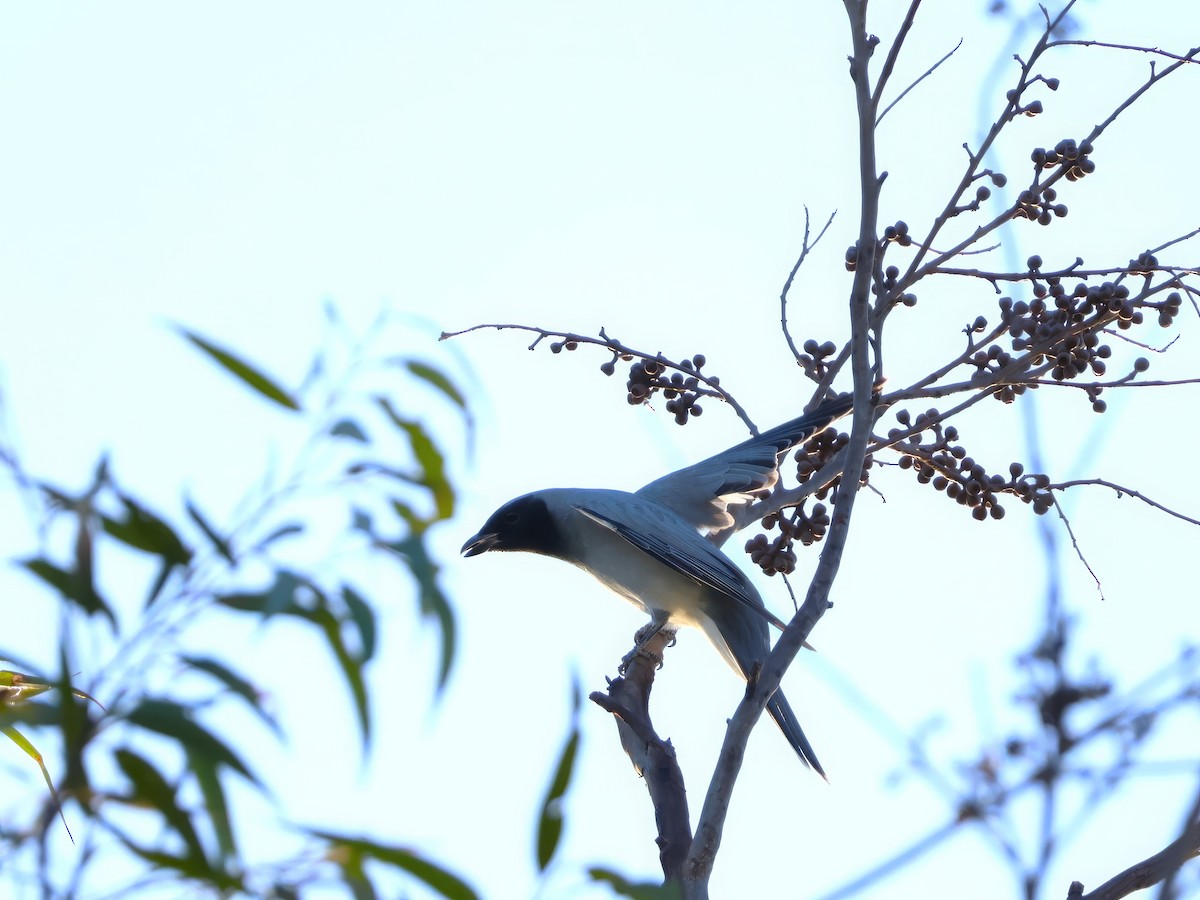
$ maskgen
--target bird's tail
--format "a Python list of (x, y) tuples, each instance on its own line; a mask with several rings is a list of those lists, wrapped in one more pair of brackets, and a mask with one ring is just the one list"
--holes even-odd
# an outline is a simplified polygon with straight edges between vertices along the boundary
[(828, 782), (826, 775), (788, 702), (781, 691), (776, 691), (767, 705), (767, 710), (803, 762), (814, 770)]

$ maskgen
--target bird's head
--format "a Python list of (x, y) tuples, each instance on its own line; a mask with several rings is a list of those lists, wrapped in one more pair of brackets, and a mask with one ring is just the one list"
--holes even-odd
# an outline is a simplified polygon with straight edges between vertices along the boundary
[(517, 498), (503, 505), (492, 514), (478, 532), (464, 543), (461, 551), (467, 558), (493, 550), (531, 552), (552, 556), (560, 556), (563, 550), (563, 537), (544, 494), (539, 492)]

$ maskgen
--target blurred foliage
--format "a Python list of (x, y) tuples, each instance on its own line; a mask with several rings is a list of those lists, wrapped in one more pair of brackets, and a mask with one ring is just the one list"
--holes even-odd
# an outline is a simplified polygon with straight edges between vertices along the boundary
[[(370, 664), (378, 651), (377, 614), (388, 600), (347, 579), (343, 546), (336, 564), (295, 547), (321, 543), (315, 526), (331, 521), (330, 503), (341, 509), (338, 537), (362, 558), (384, 560), (410, 579), (420, 618), (438, 634), (437, 694), (452, 672), (456, 649), (454, 613), (429, 546), (430, 530), (455, 514), (456, 495), (439, 433), (456, 428), (469, 448), (474, 428), (464, 395), (450, 375), (433, 362), (376, 351), (390, 321), (385, 313), (359, 337), (330, 309), (329, 337), (298, 388), (290, 389), (249, 358), (187, 328), (178, 329), (185, 341), (271, 407), (264, 414), (286, 416), (302, 436), (292, 467), (283, 472), (268, 471), (225, 522), (213, 517), (199, 498), (151, 503), (117, 475), (106, 456), (100, 458), (82, 492), (41, 478), (19, 458), (10, 435), (0, 435), (0, 462), (25, 499), (39, 535), (37, 552), (15, 561), (31, 578), (31, 596), (40, 588), (56, 597), (60, 606), (59, 674), (39, 677), (25, 661), (37, 648), (1, 646), (0, 657), (23, 670), (0, 671), (0, 730), (43, 771), (50, 797), (29, 805), (25, 821), (0, 821), (0, 881), (33, 885), (46, 897), (90, 896), (91, 874), (123, 850), (135, 874), (120, 896), (182, 880), (205, 892), (293, 898), (308, 886), (341, 884), (353, 897), (375, 897), (380, 877), (418, 882), (448, 898), (475, 898), (473, 888), (414, 849), (280, 823), (304, 835), (307, 847), (294, 858), (252, 863), (243, 853), (228, 790), (234, 780), (268, 800), (268, 789), (255, 770), (252, 741), (206, 710), (218, 699), (233, 699), (282, 742), (286, 734), (262, 702), (262, 690), (218, 647), (202, 651), (185, 639), (201, 622), (232, 614), (268, 624), (288, 619), (311, 631), (329, 651), (325, 663), (344, 684), (365, 753), (372, 739)], [(98, 558), (134, 557), (147, 575), (140, 597), (119, 596), (98, 575)], [(72, 685), (78, 647), (96, 648), (112, 664), (87, 674), (89, 694)], [(80, 836), (78, 853), (50, 852), (59, 810)], [(51, 777), (36, 745), (49, 737), (64, 756)], [(88, 704), (93, 693), (108, 705)]]

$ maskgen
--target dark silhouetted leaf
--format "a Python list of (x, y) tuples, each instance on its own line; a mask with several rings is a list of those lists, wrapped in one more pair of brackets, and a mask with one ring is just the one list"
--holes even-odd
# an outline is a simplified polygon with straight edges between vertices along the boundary
[(150, 806), (161, 814), (165, 823), (181, 837), (188, 851), (189, 860), (204, 861), (206, 856), (198, 835), (194, 829), (190, 817), (177, 803), (175, 789), (150, 761), (128, 749), (120, 749), (115, 752), (116, 761), (133, 786), (132, 799)]
[(358, 507), (354, 507), (351, 512), (351, 526), (352, 530), (360, 531), (370, 536), (374, 536), (373, 522), (370, 513), (363, 509)]
[(273, 402), (290, 410), (299, 410), (300, 406), (297, 401), (279, 386), (276, 382), (254, 367), (222, 348), (186, 328), (179, 328), (180, 332), (191, 342), (206, 353), (215, 361), (249, 387)]
[(359, 633), (362, 650), (362, 659), (364, 663), (374, 656), (376, 645), (376, 625), (374, 611), (364, 598), (349, 586), (343, 584), (342, 591), (343, 599)]
[(236, 845), (227, 803), (223, 787), (221, 783), (216, 762), (210, 757), (202, 753), (188, 752), (187, 757), (190, 769), (195, 776), (208, 813), (208, 818), (217, 841), (222, 860), (227, 863), (236, 857)]
[(404, 559), (417, 583), (420, 609), (424, 616), (437, 618), (440, 627), (442, 639), (441, 663), (437, 688), (440, 693), (447, 683), (456, 649), (456, 623), (451, 606), (438, 581), (439, 568), (429, 555), (422, 536), (417, 534), (403, 540), (382, 545), (393, 550)]
[(223, 764), (236, 771), (257, 787), (263, 787), (240, 759), (226, 744), (194, 720), (186, 708), (171, 701), (158, 699), (145, 699), (126, 716), (132, 724), (174, 739), (179, 742), (185, 751), (204, 755), (217, 764)]
[(265, 606), (263, 610), (264, 616), (269, 616), (279, 613), (296, 613), (298, 609), (296, 598), (297, 591), (303, 582), (292, 573), (286, 570), (279, 570), (276, 574), (276, 581), (267, 593)]
[(252, 684), (223, 664), (213, 659), (185, 655), (180, 658), (190, 666), (211, 675), (228, 689), (243, 699), (252, 710), (274, 732), (282, 738), (282, 733), (277, 722), (261, 705), (259, 693)]
[(234, 555), (228, 540), (219, 535), (216, 530), (196, 506), (189, 499), (186, 503), (186, 510), (193, 522), (198, 526), (221, 556), (233, 566), (237, 566), (237, 560)]
[(314, 830), (310, 832), (313, 836), (329, 842), (331, 851), (327, 856), (331, 858), (342, 858), (360, 868), (364, 859), (372, 859), (401, 869), (450, 900), (478, 900), (478, 893), (458, 876), (405, 848), (387, 846), (362, 838), (357, 838)]
[(178, 872), (181, 876), (198, 881), (206, 887), (229, 893), (245, 891), (245, 886), (239, 877), (226, 871), (215, 869), (203, 858), (198, 859), (192, 856), (181, 856), (141, 846), (108, 822), (108, 827), (131, 852), (157, 868)]
[(594, 867), (588, 870), (588, 874), (594, 881), (606, 884), (618, 895), (633, 900), (682, 900), (682, 892), (676, 883), (666, 884), (645, 882), (636, 883), (611, 870)]
[(371, 735), (370, 707), (363, 672), (363, 661), (357, 658), (346, 646), (342, 633), (342, 624), (324, 602), (315, 610), (308, 612), (305, 616), (321, 628), (351, 691), (364, 745), (369, 744)]
[(305, 531), (304, 526), (298, 523), (287, 523), (276, 528), (256, 544), (256, 550), (262, 550), (281, 539), (301, 534)]
[(551, 861), (558, 847), (563, 825), (563, 799), (570, 783), (580, 740), (580, 733), (577, 722), (573, 722), (571, 731), (561, 754), (547, 794), (543, 802), (537, 833), (537, 859), (539, 870), (545, 870)]
[(365, 432), (358, 423), (351, 419), (341, 419), (330, 429), (329, 433), (334, 436), (345, 437), (364, 444), (369, 443), (369, 439)]
[(31, 558), (19, 561), (21, 565), (53, 588), (65, 598), (75, 603), (90, 615), (101, 614), (108, 618), (115, 630), (116, 619), (109, 606), (98, 593), (90, 582), (79, 577), (76, 573), (59, 568), (45, 558)]
[(101, 514), (101, 521), (104, 529), (110, 536), (135, 549), (161, 557), (168, 566), (186, 565), (190, 562), (192, 554), (169, 524), (128, 496), (120, 496), (120, 500), (124, 508), (124, 517), (117, 519)]
[(219, 595), (215, 597), (217, 602), (232, 609), (249, 612), (263, 612), (266, 606), (268, 593), (238, 593)]

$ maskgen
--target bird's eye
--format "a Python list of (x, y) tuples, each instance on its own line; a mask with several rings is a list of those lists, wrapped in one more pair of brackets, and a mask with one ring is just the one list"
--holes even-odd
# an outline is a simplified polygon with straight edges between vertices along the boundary
[(509, 511), (504, 517), (504, 521), (506, 525), (515, 525), (520, 519), (520, 514), (514, 511)]

